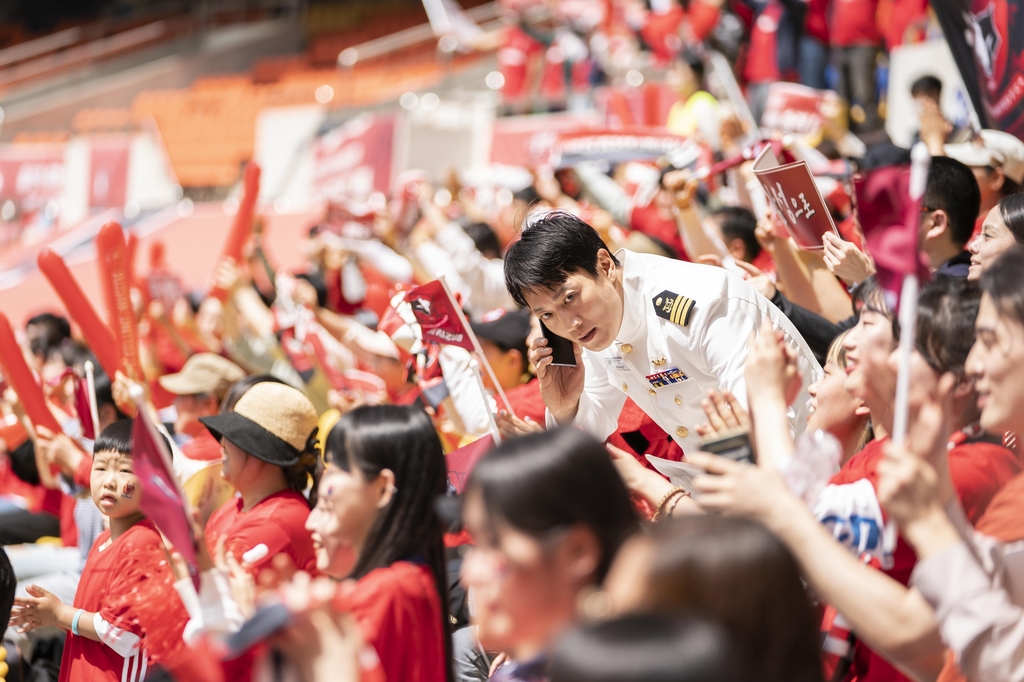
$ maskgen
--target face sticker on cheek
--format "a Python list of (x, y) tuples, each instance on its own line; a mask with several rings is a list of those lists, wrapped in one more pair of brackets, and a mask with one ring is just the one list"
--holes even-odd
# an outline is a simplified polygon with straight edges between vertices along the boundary
[(121, 492), (121, 497), (132, 501), (135, 490), (135, 485), (131, 483), (126, 483), (123, 488)]

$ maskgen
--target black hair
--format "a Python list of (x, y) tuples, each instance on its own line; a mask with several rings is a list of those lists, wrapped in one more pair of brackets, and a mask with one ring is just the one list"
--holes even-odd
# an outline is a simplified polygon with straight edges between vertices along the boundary
[(679, 56), (679, 61), (686, 64), (692, 71), (698, 83), (698, 89), (704, 88), (705, 72), (704, 62), (694, 50), (690, 49), (684, 49)]
[(889, 294), (879, 282), (877, 276), (873, 274), (858, 285), (853, 291), (853, 305), (858, 314), (865, 309), (881, 314), (890, 320), (894, 344), (899, 342), (900, 336), (900, 326), (894, 303)]
[(64, 317), (48, 312), (35, 315), (27, 321), (26, 326), (39, 326), (44, 328), (42, 332), (48, 335), (52, 343), (58, 344), (66, 338), (71, 337), (71, 330), (69, 321)]
[(92, 362), (96, 372), (102, 371), (95, 355), (85, 344), (72, 338), (67, 338), (62, 342), (58, 348), (63, 361), (66, 366), (73, 368), (80, 373), (84, 373), (84, 366), (86, 362)]
[(980, 282), (983, 292), (989, 296), (1002, 315), (1015, 319), (1018, 324), (1024, 325), (1024, 246), (1015, 245), (998, 257), (982, 275)]
[(128, 416), (121, 411), (113, 397), (112, 384), (107, 374), (97, 369), (94, 375), (94, 384), (97, 414), (104, 405), (111, 405), (115, 411), (115, 420), (118, 421), (128, 419)]
[[(123, 455), (130, 456), (134, 445), (133, 435), (135, 423), (135, 418), (117, 420), (107, 426), (98, 436), (95, 441), (93, 451), (97, 453), (105, 451), (113, 451)], [(171, 451), (171, 444), (163, 434), (158, 434), (163, 440), (169, 454)]]
[(1024, 193), (1016, 193), (1001, 198), (998, 203), (1000, 216), (1013, 236), (1014, 240), (1017, 244), (1024, 244)]
[(820, 620), (805, 589), (797, 561), (783, 543), (758, 522), (740, 518), (706, 515), (678, 518), (655, 526), (650, 539), (652, 546), (648, 556), (646, 578), (639, 610), (676, 615), (687, 613), (711, 619), (723, 626), (749, 663), (745, 678), (762, 682), (821, 682), (818, 634)]
[(737, 238), (743, 240), (746, 257), (744, 260), (751, 262), (761, 253), (761, 247), (756, 236), (757, 219), (751, 211), (743, 207), (737, 206), (725, 206), (714, 211), (709, 215), (716, 219), (727, 244)]
[(513, 301), (521, 307), (529, 307), (525, 298), (526, 293), (542, 289), (553, 289), (565, 283), (568, 277), (580, 271), (593, 278), (598, 277), (597, 260), (599, 251), (606, 250), (617, 267), (619, 262), (595, 230), (577, 217), (565, 211), (552, 211), (540, 217), (522, 231), (519, 239), (510, 246), (505, 256), (504, 271), (506, 286)]
[(295, 275), (295, 279), (303, 280), (309, 283), (316, 290), (318, 306), (322, 308), (326, 307), (328, 296), (327, 287), (324, 278), (319, 273), (313, 272), (303, 272)]
[[(449, 604), (446, 560), (443, 539), (444, 526), (435, 509), (435, 500), (445, 495), (447, 487), (447, 467), (443, 448), (432, 421), (423, 409), (414, 406), (379, 405), (359, 407), (343, 415), (327, 436), (324, 453), (326, 462), (348, 472), (358, 469), (365, 480), (373, 480), (386, 468), (394, 473), (396, 489), (389, 504), (379, 512), (368, 534), (350, 577), (358, 580), (374, 569), (388, 566), (397, 561), (418, 558), (431, 568), (441, 605)], [(446, 609), (442, 608), (447, 678), (453, 680), (450, 621)]]
[(652, 614), (630, 614), (611, 620), (577, 627), (562, 637), (554, 653), (549, 678), (551, 682), (718, 682), (738, 682), (742, 678), (742, 652), (736, 650), (725, 630), (718, 624), (697, 617), (675, 618)]
[(933, 75), (928, 74), (920, 77), (912, 83), (910, 91), (912, 97), (927, 96), (932, 98), (938, 101), (941, 95), (943, 84), (941, 80)]
[(528, 208), (532, 207), (543, 200), (533, 185), (529, 185), (513, 193), (513, 200), (521, 202), (526, 204)]
[(940, 156), (931, 158), (924, 195), (922, 199), (922, 206), (930, 210), (943, 210), (947, 215), (951, 238), (955, 245), (962, 247), (970, 240), (980, 208), (981, 199), (979, 186), (973, 173), (968, 166), (952, 158)]
[(259, 374), (255, 375), (249, 375), (234, 383), (229, 388), (220, 404), (219, 413), (224, 414), (234, 411), (234, 407), (243, 394), (255, 385), (261, 383), (268, 382), (288, 385), (286, 382), (270, 374)]
[(104, 429), (97, 437), (94, 444), (94, 452), (113, 451), (130, 456), (133, 446), (134, 419), (127, 419), (115, 421)]
[(496, 234), (489, 224), (481, 222), (475, 222), (463, 227), (465, 231), (475, 243), (477, 250), (486, 256), (492, 258), (500, 257), (501, 253), (501, 247)]
[(466, 484), (465, 496), (479, 492), (491, 523), (506, 522), (517, 530), (537, 538), (544, 538), (553, 530), (581, 524), (594, 533), (601, 547), (601, 560), (595, 571), (595, 583), (603, 580), (619, 547), (638, 529), (638, 520), (625, 485), (603, 445), (591, 436), (577, 429), (566, 428), (532, 434), (506, 441), (482, 457), (473, 470)]
[(974, 282), (968, 282), (965, 278), (941, 275), (923, 288), (919, 296), (918, 311), (915, 328), (915, 348), (938, 373), (952, 372), (959, 377), (964, 374), (965, 363), (976, 337), (974, 325), (980, 304), (981, 290)]

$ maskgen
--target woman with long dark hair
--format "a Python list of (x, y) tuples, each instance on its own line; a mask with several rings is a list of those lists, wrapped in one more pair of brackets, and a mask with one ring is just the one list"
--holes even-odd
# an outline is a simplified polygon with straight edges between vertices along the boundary
[(447, 613), (448, 593), (442, 523), (434, 509), (435, 500), (445, 493), (447, 472), (442, 446), (430, 419), (423, 410), (412, 406), (363, 406), (344, 415), (327, 436), (325, 451), (326, 468), (319, 484), (319, 498), (305, 525), (314, 540), (317, 570), (331, 577), (355, 580), (342, 585), (341, 598), (357, 619), (363, 639), (376, 649), (388, 682), (451, 682), (451, 632)]
[(822, 678), (818, 650), (818, 618), (803, 585), (797, 562), (787, 548), (764, 527), (748, 520), (710, 516), (691, 516), (656, 525), (652, 534), (633, 538), (619, 555), (605, 585), (616, 610), (680, 616), (691, 614), (717, 622), (725, 628), (744, 660), (746, 678), (770, 682), (819, 682)]

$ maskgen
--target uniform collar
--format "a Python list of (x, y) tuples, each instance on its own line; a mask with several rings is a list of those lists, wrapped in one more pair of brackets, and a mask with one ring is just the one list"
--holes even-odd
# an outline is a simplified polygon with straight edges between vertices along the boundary
[(615, 253), (615, 257), (620, 261), (623, 274), (623, 315), (621, 325), (615, 341), (621, 343), (632, 341), (636, 337), (643, 327), (646, 310), (643, 300), (643, 276), (645, 272), (644, 264), (636, 254), (621, 249)]

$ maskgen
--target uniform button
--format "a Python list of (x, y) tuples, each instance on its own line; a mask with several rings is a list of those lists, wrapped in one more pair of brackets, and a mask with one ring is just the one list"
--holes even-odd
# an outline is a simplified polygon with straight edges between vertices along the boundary
[(649, 389), (648, 391), (651, 396), (653, 396), (657, 395), (657, 391), (652, 388), (653, 389)]
[(622, 344), (621, 347), (622, 352), (628, 354), (632, 352), (633, 348), (630, 344)]
[(674, 399), (675, 404), (677, 405), (681, 405), (682, 403), (681, 397), (677, 396)]
[(682, 438), (686, 438), (689, 432), (686, 427), (681, 426), (676, 429), (676, 433), (678, 437)]
[(628, 392), (628, 385), (625, 383), (622, 384), (622, 389), (624, 392)]

